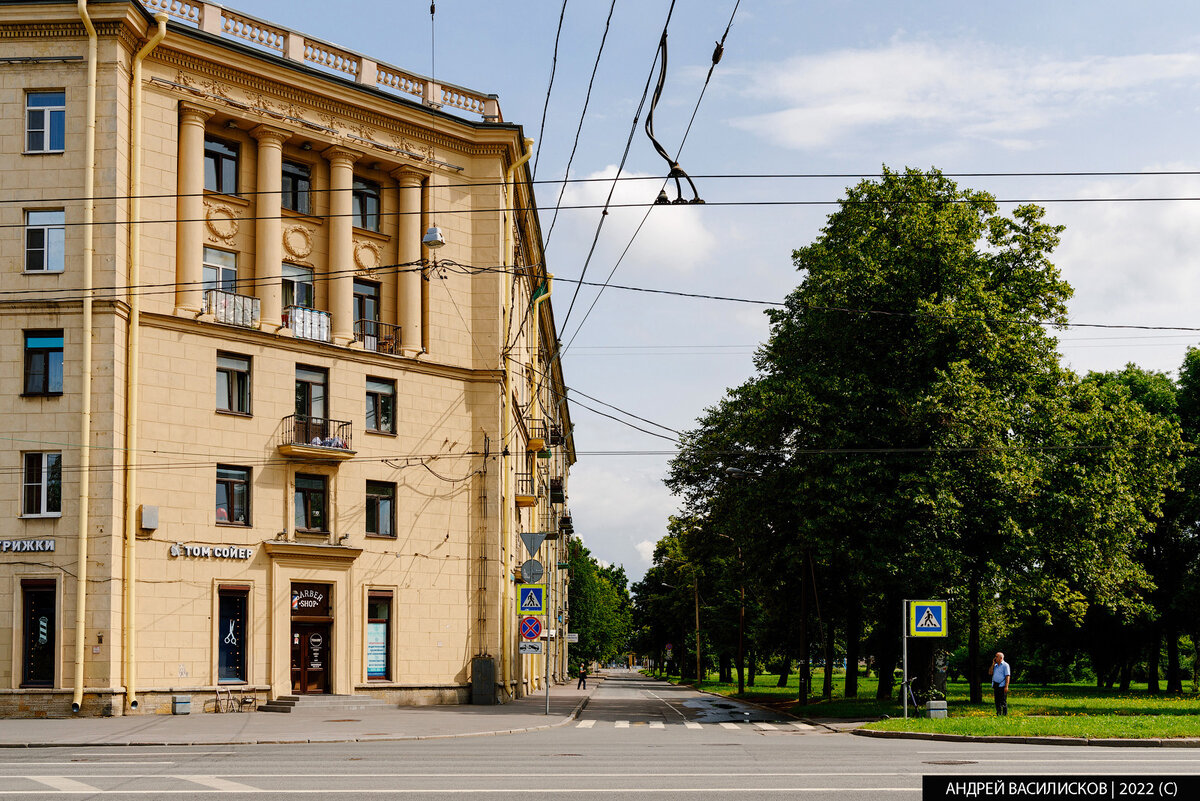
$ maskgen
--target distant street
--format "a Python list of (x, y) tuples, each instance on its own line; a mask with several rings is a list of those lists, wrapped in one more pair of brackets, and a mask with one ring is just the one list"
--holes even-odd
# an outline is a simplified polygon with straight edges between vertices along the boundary
[(578, 721), (550, 730), (523, 734), (402, 742), (369, 742), (259, 746), (240, 746), (13, 749), (0, 750), (0, 797), (195, 797), (250, 798), (267, 794), (325, 797), (372, 796), (423, 799), (454, 797), (506, 800), (523, 797), (590, 798), (647, 796), (656, 799), (882, 799), (919, 799), (922, 773), (1038, 775), (1121, 773), (1200, 774), (1200, 751), (1190, 749), (1017, 746), (880, 740), (833, 732), (823, 727), (779, 721), (771, 713), (625, 673), (610, 674)]

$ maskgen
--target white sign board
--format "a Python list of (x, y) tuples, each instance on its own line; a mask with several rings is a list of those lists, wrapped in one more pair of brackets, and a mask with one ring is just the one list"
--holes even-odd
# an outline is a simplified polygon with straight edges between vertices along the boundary
[(568, 633), (566, 636), (566, 641), (569, 643), (576, 643), (579, 641), (579, 637), (578, 633)]
[(531, 642), (523, 641), (519, 643), (519, 653), (523, 655), (526, 654), (543, 654), (543, 644), (540, 642)]

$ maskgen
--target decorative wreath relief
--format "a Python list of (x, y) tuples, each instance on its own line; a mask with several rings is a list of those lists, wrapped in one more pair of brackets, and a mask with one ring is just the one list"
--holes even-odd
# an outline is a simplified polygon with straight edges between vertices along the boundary
[(297, 260), (305, 259), (311, 254), (313, 247), (312, 234), (307, 228), (297, 225), (290, 225), (283, 232), (283, 246), (288, 255)]
[(209, 232), (210, 241), (219, 241), (228, 244), (232, 244), (239, 230), (238, 213), (232, 208), (223, 204), (215, 204), (206, 201), (206, 226)]
[(356, 241), (354, 245), (354, 260), (357, 267), (362, 270), (370, 272), (379, 266), (380, 262), (380, 249), (378, 245), (372, 242)]

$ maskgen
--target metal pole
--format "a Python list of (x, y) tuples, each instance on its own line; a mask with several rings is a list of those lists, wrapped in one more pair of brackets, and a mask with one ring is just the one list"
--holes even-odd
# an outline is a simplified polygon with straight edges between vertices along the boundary
[(903, 600), (902, 605), (902, 682), (901, 686), (904, 708), (904, 718), (908, 719), (908, 700), (907, 673), (907, 637), (908, 600)]
[(549, 668), (550, 660), (549, 635), (549, 631), (546, 632), (547, 640), (544, 656), (545, 670), (545, 714), (550, 715), (550, 697), (549, 680), (550, 672)]
[(695, 619), (695, 632), (696, 644), (695, 649), (697, 689), (699, 689), (701, 679), (700, 668), (701, 664), (700, 647), (700, 632), (698, 596), (698, 580), (696, 574), (694, 564), (692, 567), (694, 587)]

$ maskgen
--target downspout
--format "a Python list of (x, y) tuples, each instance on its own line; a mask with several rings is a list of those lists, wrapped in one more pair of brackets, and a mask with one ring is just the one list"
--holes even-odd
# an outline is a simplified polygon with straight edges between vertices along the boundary
[[(540, 305), (551, 295), (553, 275), (544, 272), (546, 292), (539, 293), (540, 286), (534, 290), (535, 296), (531, 302), (532, 308), (531, 315), (533, 323), (533, 359), (536, 364), (540, 353), (541, 331)], [(529, 403), (533, 409), (532, 422), (538, 422), (544, 420), (541, 400), (543, 381), (539, 380), (534, 383), (534, 391)], [(546, 677), (546, 714), (549, 714), (549, 681), (550, 643), (548, 635), (542, 656)], [(538, 497), (535, 515), (535, 525), (542, 521), (543, 502), (549, 508), (549, 499)], [(545, 601), (547, 609), (553, 609), (553, 588), (548, 580)], [(535, 464), (531, 477), (534, 481), (534, 491), (537, 489), (538, 464), (540, 460), (535, 458)], [(549, 626), (549, 615), (547, 615), (547, 626)]]
[[(507, 502), (512, 498), (510, 469), (511, 409), (511, 361), (506, 350), (508, 342), (502, 344), (503, 393), (501, 409), (501, 446), (500, 450), (502, 487), (501, 520), (501, 568), (499, 572), (503, 586), (502, 596), (500, 657), (501, 661), (502, 696), (506, 696), (510, 691), (510, 667), (509, 616), (510, 585), (507, 554), (512, 540), (511, 521)], [(527, 163), (532, 155), (533, 139), (525, 138), (524, 142), (525, 154), (507, 169), (505, 186), (509, 196), (509, 218), (505, 226), (505, 243), (504, 262), (508, 268), (504, 272), (502, 319), (502, 336), (507, 337), (512, 315), (511, 301), (515, 267), (515, 242), (513, 234), (516, 212), (516, 190), (515, 177), (517, 169)]]
[(134, 55), (131, 68), (129, 171), (130, 222), (129, 247), (129, 328), (127, 342), (125, 459), (124, 558), (124, 616), (123, 635), (124, 673), (127, 711), (137, 711), (139, 704), (136, 695), (136, 542), (136, 475), (137, 467), (140, 339), (140, 217), (142, 111), (142, 61), (166, 37), (168, 14), (160, 12), (155, 15), (157, 30), (147, 43)]
[(87, 10), (87, 0), (77, 0), (79, 14), (88, 34), (87, 89), (85, 119), (84, 181), (82, 333), (81, 374), (78, 518), (78, 560), (76, 584), (76, 602), (73, 713), (80, 712), (83, 698), (86, 608), (87, 599), (90, 460), (92, 351), (92, 308), (94, 240), (93, 234), (95, 165), (96, 100), (98, 37)]

